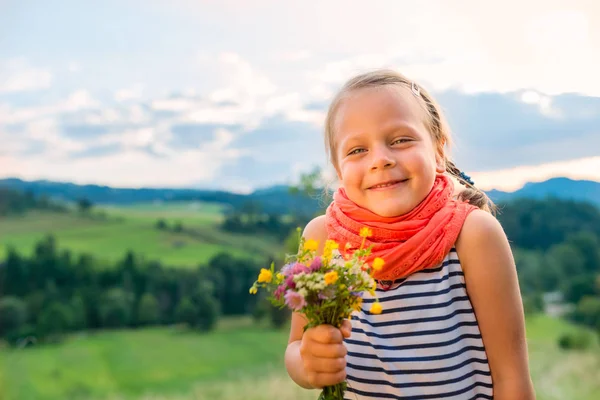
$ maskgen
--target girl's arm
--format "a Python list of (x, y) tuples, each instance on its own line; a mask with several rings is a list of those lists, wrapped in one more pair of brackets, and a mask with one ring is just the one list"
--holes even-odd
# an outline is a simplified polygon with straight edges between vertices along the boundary
[(490, 214), (481, 210), (475, 210), (467, 217), (456, 246), (464, 271), (467, 291), (477, 318), (487, 355), (492, 375), (494, 395), (494, 400), (533, 400), (535, 396), (529, 370), (523, 307), (515, 265), (510, 246), (500, 223)]

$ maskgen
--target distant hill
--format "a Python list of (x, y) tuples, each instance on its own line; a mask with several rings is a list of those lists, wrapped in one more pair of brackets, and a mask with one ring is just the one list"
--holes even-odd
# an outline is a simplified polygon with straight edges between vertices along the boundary
[(487, 193), (494, 202), (504, 202), (519, 198), (543, 199), (550, 197), (567, 200), (584, 201), (600, 206), (600, 182), (584, 180), (574, 180), (567, 178), (560, 177), (550, 179), (546, 181), (535, 183), (527, 183), (520, 189), (514, 192), (506, 192), (495, 190), (488, 191)]
[[(228, 205), (234, 208), (240, 207), (249, 202), (255, 202), (260, 203), (264, 212), (285, 213), (292, 211), (312, 214), (326, 205), (322, 198), (308, 198), (303, 196), (291, 194), (288, 186), (280, 185), (260, 189), (248, 194), (239, 194), (223, 191), (218, 191), (191, 189), (177, 189), (143, 188), (139, 189), (123, 188), (112, 188), (107, 186), (91, 185), (78, 185), (71, 183), (44, 181), (25, 181), (13, 178), (0, 180), (0, 186), (31, 193), (36, 196), (44, 195), (54, 199), (71, 202), (86, 198), (97, 204), (129, 204), (142, 202), (163, 201), (186, 201), (197, 200)], [(491, 190), (486, 193), (496, 202), (504, 202), (519, 198), (541, 199), (551, 197), (567, 200), (585, 201), (600, 206), (600, 182), (580, 180), (573, 180), (566, 178), (554, 178), (544, 182), (534, 183), (528, 183), (521, 189), (511, 193), (495, 190)]]
[(16, 178), (0, 179), (0, 186), (30, 194), (36, 197), (45, 196), (55, 200), (73, 202), (86, 197), (95, 204), (115, 204), (119, 205), (160, 201), (202, 201), (222, 204), (238, 208), (249, 202), (260, 203), (264, 212), (283, 213), (294, 211), (310, 215), (322, 206), (322, 201), (290, 193), (288, 186), (279, 185), (268, 188), (258, 190), (250, 194), (240, 194), (223, 191), (218, 191), (190, 189), (148, 188), (135, 189), (131, 188), (115, 188), (98, 185), (80, 185), (64, 182), (55, 182), (43, 180), (35, 181), (26, 181)]

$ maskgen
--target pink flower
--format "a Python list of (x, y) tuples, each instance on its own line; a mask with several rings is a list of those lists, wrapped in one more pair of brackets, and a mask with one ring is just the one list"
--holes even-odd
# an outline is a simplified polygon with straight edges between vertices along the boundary
[(288, 307), (295, 311), (298, 311), (303, 308), (306, 304), (305, 298), (297, 292), (292, 290), (287, 290), (284, 297), (285, 297), (285, 302)]
[(291, 289), (295, 289), (296, 287), (296, 285), (293, 279), (293, 276), (290, 276), (286, 279), (285, 284), (286, 286)]
[(286, 289), (286, 285), (284, 284), (279, 286), (278, 286), (276, 290), (274, 291), (273, 295), (277, 300), (281, 300), (281, 298), (284, 293)]
[(322, 261), (320, 256), (317, 256), (313, 261), (310, 266), (310, 268), (309, 268), (311, 272), (315, 272), (319, 270), (320, 269), (322, 265)]
[(292, 267), (291, 274), (294, 275), (303, 272), (307, 273), (310, 272), (309, 268), (303, 264), (299, 263), (297, 263)]

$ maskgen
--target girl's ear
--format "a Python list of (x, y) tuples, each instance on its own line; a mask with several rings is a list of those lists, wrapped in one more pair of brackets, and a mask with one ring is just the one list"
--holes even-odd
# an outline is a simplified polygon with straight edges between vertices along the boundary
[(446, 161), (445, 157), (438, 154), (436, 154), (436, 172), (440, 174), (442, 174), (446, 172)]

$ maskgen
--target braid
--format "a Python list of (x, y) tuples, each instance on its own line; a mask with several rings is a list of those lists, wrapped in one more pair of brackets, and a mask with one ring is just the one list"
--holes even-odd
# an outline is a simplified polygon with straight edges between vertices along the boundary
[(485, 193), (476, 187), (469, 177), (462, 172), (454, 163), (453, 161), (446, 159), (446, 171), (452, 176), (458, 180), (466, 189), (460, 192), (458, 196), (459, 200), (465, 201), (477, 207), (494, 215), (496, 215), (497, 207)]

